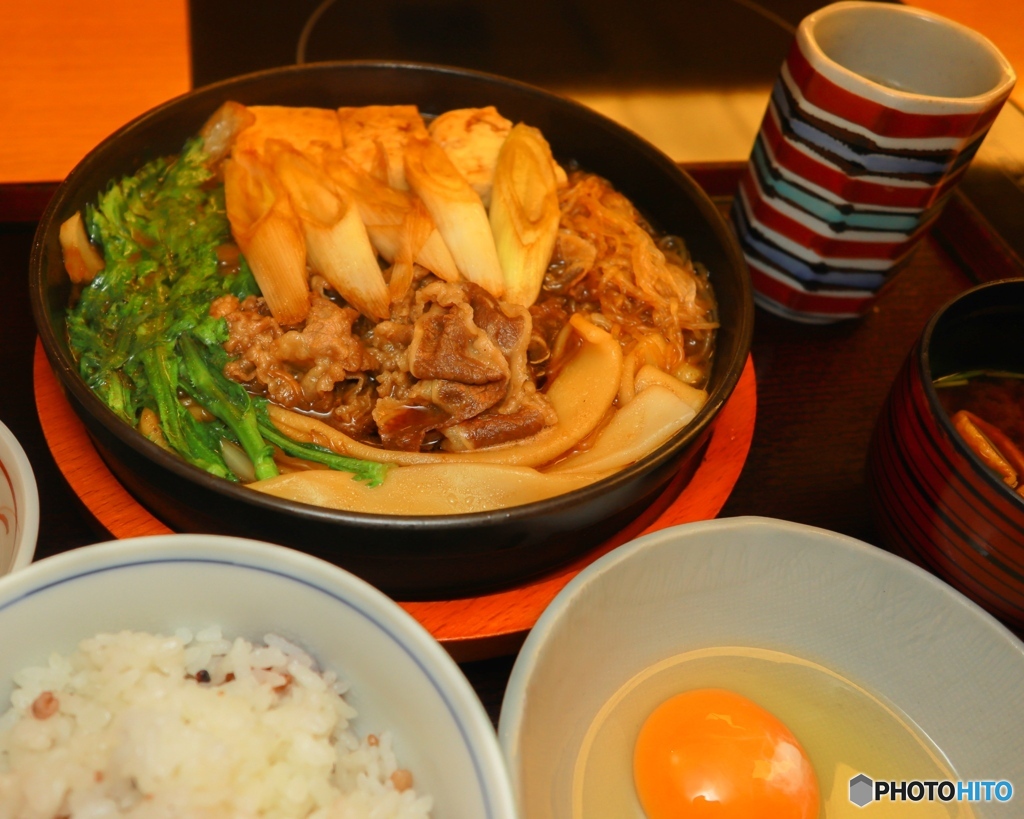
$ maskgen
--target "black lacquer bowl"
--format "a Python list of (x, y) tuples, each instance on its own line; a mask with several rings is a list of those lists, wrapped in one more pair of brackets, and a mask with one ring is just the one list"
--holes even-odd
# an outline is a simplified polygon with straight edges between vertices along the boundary
[[(695, 466), (714, 419), (737, 383), (749, 350), (753, 321), (753, 304), (748, 274), (731, 232), (708, 197), (675, 163), (636, 135), (579, 104), (508, 79), (458, 69), (405, 63), (326, 63), (254, 73), (195, 90), (150, 111), (107, 138), (74, 169), (51, 201), (39, 226), (31, 256), (30, 285), (34, 315), (45, 352), (70, 401), (114, 474), (146, 507), (172, 527), (182, 531), (234, 534), (280, 543), (331, 560), (401, 599), (425, 599), (465, 595), (514, 584), (556, 567), (606, 539), (649, 505), (681, 469)], [(719, 303), (721, 323), (706, 406), (686, 429), (642, 461), (598, 483), (549, 500), (493, 512), (435, 517), (385, 516), (341, 512), (278, 499), (216, 478), (168, 454), (117, 418), (83, 383), (69, 349), (64, 319), (72, 288), (63, 266), (58, 234), (60, 223), (93, 199), (111, 180), (134, 172), (153, 157), (176, 153), (226, 99), (246, 103), (329, 107), (415, 103), (428, 116), (453, 108), (495, 105), (507, 118), (532, 124), (546, 135), (558, 160), (572, 160), (612, 181), (658, 229), (684, 237), (694, 257), (708, 267)]]

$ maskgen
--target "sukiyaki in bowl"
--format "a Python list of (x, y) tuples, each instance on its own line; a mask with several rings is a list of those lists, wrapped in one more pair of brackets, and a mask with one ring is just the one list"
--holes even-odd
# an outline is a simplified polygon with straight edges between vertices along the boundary
[[(470, 593), (519, 582), (565, 562), (637, 516), (701, 451), (715, 417), (739, 379), (750, 345), (752, 303), (747, 274), (730, 232), (711, 201), (672, 161), (632, 133), (580, 105), (514, 81), (467, 71), (414, 64), (337, 63), (273, 70), (199, 89), (155, 109), (111, 136), (84, 159), (59, 189), (39, 226), (31, 266), (32, 301), (43, 347), (71, 402), (115, 476), (148, 508), (175, 529), (261, 537), (324, 557), (407, 599)], [(437, 133), (408, 136), (406, 127), (372, 133), (367, 156), (353, 158), (352, 140), (281, 138), (265, 115), (306, 108), (349, 111), (363, 129), (367, 115), (412, 110), (427, 124), (445, 112), (494, 109), (511, 128), (494, 151), (493, 190), (480, 190), (464, 164), (455, 175), (477, 205), (453, 213), (432, 199), (454, 154)], [(368, 199), (389, 204), (413, 200), (422, 221), (358, 214), (372, 263), (353, 279), (352, 262), (324, 262), (323, 243), (354, 244), (327, 235)], [(609, 287), (565, 246), (592, 246), (593, 214), (603, 209), (637, 241), (623, 255), (624, 281)], [(219, 218), (220, 239), (199, 216), (162, 257), (163, 232), (135, 219), (181, 208), (182, 194), (164, 195), (155, 186), (190, 177), (201, 211)], [(713, 329), (713, 348), (697, 330), (675, 338), (656, 326), (687, 309), (673, 277), (691, 261), (701, 321)], [(281, 224), (292, 225), (303, 254), (280, 279), (280, 230), (268, 229), (269, 201), (292, 203)], [(629, 405), (636, 417), (664, 415), (671, 433), (631, 456)], [(199, 149), (213, 151), (214, 135), (234, 128), (222, 166), (186, 147), (205, 128)], [(480, 263), (463, 241), (480, 221), (495, 264)], [(542, 196), (558, 196), (554, 229), (525, 165), (551, 183)], [(403, 140), (398, 166), (409, 180), (389, 180), (389, 141), (397, 132)], [(349, 344), (357, 360), (309, 353), (328, 333), (331, 350)], [(81, 247), (88, 281), (72, 285), (66, 262)], [(426, 253), (428, 235), (450, 251), (452, 272)], [(191, 436), (210, 444), (196, 455), (178, 445)], [(198, 292), (191, 314), (171, 298)], [(137, 289), (163, 276), (169, 284), (150, 293)], [(121, 334), (110, 343), (106, 327), (119, 321)], [(67, 235), (80, 217), (80, 246)], [(644, 288), (658, 296), (653, 306), (642, 302)], [(586, 218), (567, 217), (573, 201)], [(128, 268), (131, 289), (117, 289)], [(232, 124), (232, 109), (251, 120)], [(383, 199), (363, 194), (384, 185)], [(509, 268), (535, 272), (510, 279)]]

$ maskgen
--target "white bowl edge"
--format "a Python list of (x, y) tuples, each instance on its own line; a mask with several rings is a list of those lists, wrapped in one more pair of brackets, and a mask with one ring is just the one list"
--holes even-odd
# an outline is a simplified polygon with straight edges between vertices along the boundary
[[(1002, 681), (1004, 689), (1024, 683), (1024, 644), (983, 609), (933, 575), (899, 557), (845, 535), (800, 524), (759, 517), (739, 517), (685, 524), (647, 535), (617, 548), (584, 570), (559, 593), (540, 618), (526, 640), (511, 673), (500, 715), (498, 737), (508, 762), (517, 798), (522, 799), (521, 765), (527, 752), (520, 746), (527, 712), (538, 696), (532, 675), (536, 668), (548, 660), (549, 641), (561, 639), (550, 655), (557, 655), (562, 672), (573, 660), (561, 658), (566, 642), (560, 630), (572, 630), (576, 637), (588, 617), (572, 612), (579, 599), (593, 592), (609, 574), (627, 565), (645, 551), (676, 542), (712, 537), (740, 536), (746, 540), (772, 534), (797, 541), (809, 539), (835, 549), (856, 561), (867, 560), (909, 580), (904, 585), (921, 588), (921, 596), (941, 600), (941, 620), (924, 622), (913, 633), (889, 636), (908, 645), (911, 641), (933, 633), (928, 628), (945, 624), (961, 630), (950, 638), (958, 645), (967, 632), (988, 635), (988, 648), (1007, 659), (1004, 665), (1013, 669), (1014, 679)], [(906, 692), (913, 682), (913, 671), (896, 661), (891, 669), (893, 686)], [(929, 701), (966, 692), (939, 690), (942, 681), (930, 679), (920, 688), (928, 690), (920, 699)], [(793, 624), (779, 624), (779, 651), (789, 648), (788, 642), (799, 627)], [(990, 760), (993, 755), (983, 748), (984, 738), (976, 736), (967, 740), (971, 746), (970, 754)], [(1013, 740), (1021, 749), (1020, 758), (1010, 764), (1020, 781), (1024, 783), (1024, 737)], [(904, 696), (890, 700), (913, 719), (915, 704)], [(969, 767), (957, 771), (966, 776), (992, 776), (1003, 772)], [(905, 597), (888, 601), (892, 611), (901, 611), (915, 600)], [(756, 644), (773, 647), (761, 637), (771, 628), (759, 623)], [(615, 660), (607, 646), (601, 658), (605, 666), (615, 666)], [(698, 640), (692, 645), (688, 644), (679, 651), (717, 644)], [(621, 672), (621, 684), (641, 668)], [(999, 725), (999, 720), (990, 713), (986, 725)], [(609, 695), (618, 686), (606, 682)], [(935, 614), (939, 609), (925, 607), (926, 613)], [(567, 734), (580, 728), (575, 724), (567, 728)], [(889, 699), (886, 689), (874, 692)], [(615, 594), (602, 592), (602, 601)], [(935, 710), (934, 702), (920, 707)], [(1024, 728), (1024, 714), (1016, 717)], [(654, 662), (666, 656), (653, 656)], [(955, 752), (950, 761), (957, 763)]]
[[(515, 813), (507, 768), (489, 717), (467, 678), (441, 645), (412, 617), (387, 596), (358, 577), (323, 560), (292, 549), (249, 539), (209, 535), (162, 535), (105, 542), (64, 552), (41, 560), (13, 574), (0, 577), (0, 618), (4, 609), (52, 587), (113, 570), (166, 563), (199, 561), (278, 575), (286, 580), (311, 587), (351, 606), (390, 634), (433, 683), (439, 697), (447, 701), (450, 713), (473, 756), (479, 779), (491, 805), (490, 819), (514, 819)], [(75, 623), (76, 636), (51, 650), (71, 650), (81, 637), (90, 635), (89, 626)], [(9, 695), (10, 680), (0, 680), (0, 698)], [(101, 603), (96, 618), (116, 618), (117, 613), (106, 614)], [(72, 612), (53, 612), (55, 623)], [(16, 641), (7, 640), (15, 650), (24, 653)], [(82, 619), (94, 618), (94, 612), (85, 612)], [(125, 628), (145, 628), (126, 622)], [(47, 649), (36, 659), (45, 660)], [(259, 607), (265, 604), (258, 600), (251, 605)]]
[(10, 461), (15, 468), (10, 475), (16, 501), (20, 499), (22, 505), (16, 511), (16, 533), (14, 550), (8, 558), (6, 566), (0, 565), (0, 573), (9, 573), (27, 566), (33, 559), (37, 544), (39, 526), (40, 504), (35, 475), (30, 462), (22, 446), (8, 426), (0, 420), (0, 461)]

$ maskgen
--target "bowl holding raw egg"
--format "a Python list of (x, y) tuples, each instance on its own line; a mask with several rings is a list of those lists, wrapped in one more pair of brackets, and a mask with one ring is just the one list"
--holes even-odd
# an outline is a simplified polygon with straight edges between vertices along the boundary
[[(582, 819), (690, 817), (808, 819), (858, 814), (865, 777), (873, 783), (999, 781), (1019, 786), (1024, 780), (1024, 711), (1017, 706), (1024, 669), (1024, 645), (990, 615), (938, 579), (908, 561), (848, 537), (807, 526), (762, 518), (733, 518), (678, 526), (640, 538), (606, 555), (574, 579), (543, 614), (516, 660), (502, 707), (499, 731), (523, 816)], [(1012, 805), (992, 798), (983, 806), (941, 798), (915, 802), (914, 817), (1012, 816)], [(875, 813), (908, 808), (880, 793)]]

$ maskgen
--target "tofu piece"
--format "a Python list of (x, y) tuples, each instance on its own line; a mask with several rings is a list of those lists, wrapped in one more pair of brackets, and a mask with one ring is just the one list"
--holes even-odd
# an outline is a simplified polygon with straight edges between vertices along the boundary
[(410, 137), (427, 137), (427, 129), (416, 105), (374, 105), (361, 107), (342, 107), (336, 111), (345, 153), (361, 168), (379, 178), (385, 178), (390, 186), (400, 190), (408, 190), (409, 186), (405, 179), (404, 160), (405, 145)]
[(315, 143), (323, 143), (339, 149), (342, 145), (342, 135), (335, 110), (306, 107), (268, 106), (249, 106), (248, 110), (254, 115), (256, 121), (239, 133), (233, 149), (235, 153), (250, 150), (262, 155), (265, 142), (269, 139), (277, 139), (285, 141), (300, 151), (305, 151)]
[(500, 149), (513, 126), (512, 122), (501, 115), (493, 105), (483, 108), (456, 109), (445, 112), (432, 121), (428, 129), (431, 136), (444, 150), (454, 165), (483, 200), (485, 207), (489, 207), (495, 167)]

